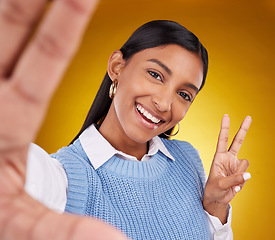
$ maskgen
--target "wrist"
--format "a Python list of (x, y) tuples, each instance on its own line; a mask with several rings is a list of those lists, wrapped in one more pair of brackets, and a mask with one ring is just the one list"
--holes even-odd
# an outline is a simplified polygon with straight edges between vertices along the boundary
[(206, 211), (211, 215), (217, 217), (218, 217), (222, 224), (225, 224), (227, 222), (228, 208), (228, 204), (223, 203), (215, 201), (208, 201), (204, 199), (203, 202), (203, 206)]

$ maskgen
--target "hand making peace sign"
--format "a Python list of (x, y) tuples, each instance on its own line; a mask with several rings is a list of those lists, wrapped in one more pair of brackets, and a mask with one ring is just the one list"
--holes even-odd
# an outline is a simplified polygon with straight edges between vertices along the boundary
[(228, 115), (225, 115), (222, 121), (221, 128), (218, 140), (216, 152), (212, 164), (208, 180), (206, 184), (203, 202), (204, 207), (210, 214), (218, 217), (224, 223), (226, 222), (227, 210), (228, 203), (230, 202), (238, 191), (240, 191), (246, 181), (251, 177), (250, 174), (245, 172), (249, 165), (248, 161), (244, 159), (240, 161), (237, 156), (245, 137), (251, 123), (251, 117), (246, 117), (242, 124), (233, 141), (231, 145), (228, 150), (228, 142), (229, 126), (230, 120)]
[[(26, 158), (30, 142), (34, 140), (45, 114), (49, 100), (76, 50), (91, 13), (95, 8), (97, 0), (55, 0), (33, 37), (29, 39), (33, 31), (33, 27), (37, 22), (46, 4), (47, 0), (0, 0), (0, 87), (0, 213), (0, 239), (81, 239), (126, 239), (116, 230), (96, 220), (80, 218), (67, 215), (61, 215), (53, 212), (31, 198), (24, 191), (24, 187), (26, 168)], [(27, 41), (31, 42), (25, 47)]]

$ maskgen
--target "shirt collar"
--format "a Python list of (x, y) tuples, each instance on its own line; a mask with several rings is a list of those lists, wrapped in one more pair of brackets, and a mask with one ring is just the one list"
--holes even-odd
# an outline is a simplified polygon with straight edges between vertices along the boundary
[[(80, 135), (79, 139), (82, 146), (91, 163), (95, 169), (99, 168), (102, 165), (107, 161), (114, 155), (117, 155), (122, 158), (126, 160), (138, 161), (136, 157), (127, 154), (117, 150), (104, 138), (96, 128), (94, 124), (92, 124)], [(142, 161), (149, 160), (151, 156), (155, 155), (159, 151), (160, 151), (172, 160), (175, 160), (171, 155), (161, 140), (157, 135), (149, 143), (149, 149), (148, 154), (145, 154), (141, 160)]]

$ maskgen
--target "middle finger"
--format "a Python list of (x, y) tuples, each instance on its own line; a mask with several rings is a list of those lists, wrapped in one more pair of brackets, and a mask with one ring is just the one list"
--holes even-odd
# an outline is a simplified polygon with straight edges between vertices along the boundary
[(21, 51), (37, 19), (41, 13), (46, 0), (2, 0), (0, 3), (0, 27), (1, 31), (0, 44), (0, 78), (8, 74), (14, 64), (15, 59), (17, 58)]
[(234, 156), (238, 156), (237, 155), (240, 149), (246, 134), (248, 130), (252, 120), (250, 116), (247, 116), (244, 120), (239, 130), (235, 136), (229, 149), (230, 154), (231, 152)]

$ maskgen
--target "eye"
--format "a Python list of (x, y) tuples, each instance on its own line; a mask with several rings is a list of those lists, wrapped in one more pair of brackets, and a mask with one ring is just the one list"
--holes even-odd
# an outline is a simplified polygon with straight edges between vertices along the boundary
[(149, 74), (153, 77), (160, 81), (162, 81), (161, 76), (157, 73), (153, 71), (148, 71)]
[(192, 102), (191, 97), (185, 92), (178, 92), (179, 95), (184, 99), (190, 102)]

